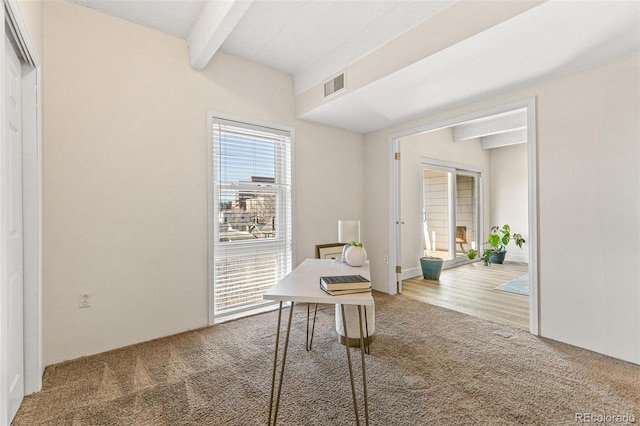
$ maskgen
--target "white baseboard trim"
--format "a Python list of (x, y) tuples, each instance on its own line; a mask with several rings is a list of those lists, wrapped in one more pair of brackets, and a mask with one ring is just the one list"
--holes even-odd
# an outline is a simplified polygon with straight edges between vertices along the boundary
[(516, 253), (516, 254), (509, 252), (508, 252), (505, 258), (505, 261), (517, 262), (522, 263), (528, 263), (529, 259), (528, 255)]
[(411, 268), (406, 270), (402, 272), (400, 276), (402, 280), (404, 280), (417, 277), (422, 277), (422, 271), (421, 267), (414, 267), (416, 268)]
[[(415, 267), (404, 270), (400, 275), (400, 280), (405, 280), (418, 277), (422, 278), (422, 271), (421, 267)], [(513, 262), (516, 263), (523, 263), (528, 264), (529, 260), (528, 256), (521, 254), (514, 254), (508, 253), (505, 259), (505, 263)], [(457, 264), (448, 266), (447, 268), (443, 268), (443, 270), (455, 267), (480, 261), (480, 259), (476, 259), (478, 260), (464, 262)]]

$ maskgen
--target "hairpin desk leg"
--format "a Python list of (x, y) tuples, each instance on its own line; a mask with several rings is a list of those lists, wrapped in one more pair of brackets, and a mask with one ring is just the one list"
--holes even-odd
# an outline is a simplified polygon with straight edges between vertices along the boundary
[[(345, 347), (346, 348), (348, 365), (350, 377), (352, 395), (356, 420), (356, 424), (359, 426), (360, 425), (359, 418), (357, 403), (352, 366), (350, 353), (350, 349), (348, 344), (346, 344)], [(348, 339), (347, 322), (345, 312), (345, 304), (340, 304), (341, 309), (345, 338)]]
[[(291, 302), (283, 352), (282, 365), (280, 372), (278, 388), (275, 405), (275, 412), (273, 409), (273, 403), (275, 380), (277, 365), (278, 352), (281, 321), (281, 317), (283, 302), (280, 302), (277, 326), (276, 339), (276, 343), (272, 376), (272, 380), (270, 400), (269, 416), (268, 425), (276, 425), (278, 411), (281, 394), (284, 372), (289, 341), (290, 331), (294, 306), (294, 302)], [(273, 413), (273, 423), (272, 420), (272, 411)]]
[(306, 350), (309, 351), (312, 349), (312, 345), (315, 326), (317, 311), (317, 303), (315, 303), (314, 312), (313, 322), (311, 330), (311, 334), (309, 336), (309, 330), (310, 308), (310, 303), (308, 303), (307, 306), (307, 327), (306, 346)]
[[(362, 317), (361, 306), (357, 305), (358, 311), (360, 334), (360, 345), (362, 368), (363, 394), (364, 399), (365, 415), (365, 424), (368, 426), (369, 424), (368, 407), (367, 384), (366, 380), (365, 357), (365, 347), (363, 331)], [(365, 308), (365, 324), (366, 322), (366, 306)], [(367, 332), (367, 338), (368, 336), (368, 330)]]
[(366, 341), (365, 339), (366, 345), (366, 351), (364, 351), (368, 354), (370, 354), (370, 345), (371, 341), (370, 339), (368, 327), (367, 312), (366, 306), (364, 306), (364, 317), (365, 323)]

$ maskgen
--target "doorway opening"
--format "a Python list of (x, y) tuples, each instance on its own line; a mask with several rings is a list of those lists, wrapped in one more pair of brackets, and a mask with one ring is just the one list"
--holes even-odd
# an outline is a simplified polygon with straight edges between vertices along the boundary
[[(490, 160), (477, 161), (482, 154), (474, 153), (468, 141), (472, 140), (485, 151), (495, 148), (517, 144), (519, 139), (526, 143), (518, 148), (526, 156), (520, 168), (524, 175), (524, 202), (513, 202), (524, 209), (524, 221), (519, 222), (514, 231), (526, 235), (528, 250), (520, 254), (513, 250), (514, 260), (525, 267), (529, 275), (528, 330), (533, 334), (539, 334), (539, 326), (537, 244), (536, 133), (535, 98), (530, 98), (421, 126), (394, 134), (389, 137), (389, 148), (394, 158), (402, 161), (390, 161), (390, 244), (389, 251), (400, 268), (390, 269), (390, 280), (401, 293), (403, 280), (420, 275), (419, 267), (412, 268), (409, 262), (418, 260), (413, 240), (417, 232), (421, 237), (420, 255), (426, 254), (444, 258), (447, 263), (444, 268), (471, 262), (465, 253), (473, 248), (480, 249), (491, 226), (505, 224), (492, 221), (518, 221), (502, 214), (495, 214), (491, 205)], [(411, 179), (407, 175), (409, 164), (419, 158), (421, 168), (419, 173), (424, 187), (425, 157), (429, 157), (441, 163), (425, 167), (429, 172), (429, 178), (440, 179), (435, 189), (447, 194), (445, 211), (440, 211), (439, 219), (446, 218), (430, 224), (425, 216), (428, 205), (423, 201), (418, 215), (406, 200), (406, 187), (414, 184), (410, 182), (417, 177), (415, 173)], [(476, 186), (475, 197), (475, 212), (465, 212), (465, 216), (455, 210), (456, 202), (462, 203), (455, 186), (465, 186), (463, 177), (472, 178)], [(427, 142), (426, 150), (418, 154), (402, 141), (431, 133), (437, 136), (447, 134), (449, 138), (446, 153), (438, 143)], [(509, 130), (497, 131), (490, 129), (497, 121), (502, 123), (511, 122)], [(420, 225), (417, 229), (409, 226), (414, 214), (419, 217)], [(447, 161), (456, 163), (454, 167), (447, 169)], [(436, 201), (442, 206), (445, 201)], [(470, 266), (483, 266), (476, 263)], [(439, 239), (447, 244), (438, 243)], [(422, 198), (427, 199), (423, 191)]]

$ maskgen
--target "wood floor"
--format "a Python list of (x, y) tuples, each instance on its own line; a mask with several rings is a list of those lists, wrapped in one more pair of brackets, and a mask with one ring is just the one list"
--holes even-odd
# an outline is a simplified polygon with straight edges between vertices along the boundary
[(403, 281), (402, 294), (410, 298), (489, 320), (514, 326), (529, 331), (529, 297), (521, 295), (495, 290), (495, 287), (519, 277), (527, 273), (528, 264), (518, 263), (492, 264), (486, 267), (479, 262), (448, 269), (442, 271), (439, 282), (427, 280), (419, 277)]

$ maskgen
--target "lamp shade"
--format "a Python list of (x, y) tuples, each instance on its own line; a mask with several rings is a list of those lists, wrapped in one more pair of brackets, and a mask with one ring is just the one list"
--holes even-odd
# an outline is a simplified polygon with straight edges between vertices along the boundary
[(338, 243), (348, 243), (352, 241), (360, 242), (360, 220), (338, 220)]

